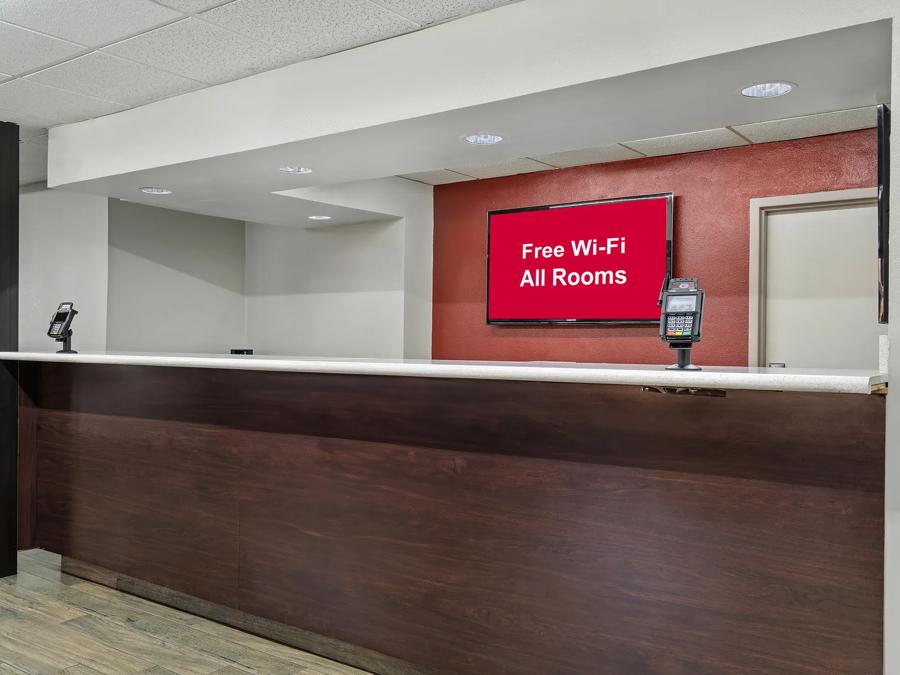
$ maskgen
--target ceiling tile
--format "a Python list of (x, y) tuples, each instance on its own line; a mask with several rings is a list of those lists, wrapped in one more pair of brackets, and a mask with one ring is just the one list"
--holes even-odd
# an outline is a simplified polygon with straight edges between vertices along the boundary
[(474, 165), (451, 169), (454, 171), (468, 175), (478, 179), (491, 178), (533, 172), (551, 170), (555, 168), (529, 158), (520, 158), (497, 163)]
[(648, 156), (658, 156), (702, 151), (744, 145), (748, 145), (747, 141), (728, 129), (722, 128), (633, 141), (628, 141), (623, 144)]
[(0, 0), (0, 20), (6, 21), (84, 45), (95, 46), (108, 43), (152, 28), (181, 17), (180, 13), (147, 0)]
[(17, 79), (0, 84), (0, 109), (8, 111), (14, 115), (29, 116), (39, 116), (54, 124), (68, 123), (100, 116), (125, 109), (127, 106), (80, 95), (75, 93), (43, 86), (24, 79)]
[(432, 171), (401, 175), (400, 177), (431, 185), (441, 185), (472, 180), (473, 177), (448, 170), (441, 169)]
[(27, 141), (19, 144), (19, 184), (22, 185), (46, 180), (47, 176), (47, 155), (48, 149), (46, 143)]
[(137, 105), (183, 93), (205, 85), (199, 82), (160, 71), (148, 66), (129, 61), (101, 52), (94, 52), (84, 56), (41, 71), (26, 78), (31, 81), (90, 96), (129, 105)]
[(733, 128), (754, 143), (761, 143), (807, 137), (836, 133), (874, 127), (876, 126), (876, 110), (874, 106), (811, 115), (737, 126)]
[(212, 84), (224, 82), (288, 64), (297, 61), (296, 56), (194, 18), (184, 20), (129, 39), (106, 48), (102, 50), (194, 79)]
[(201, 15), (203, 19), (285, 49), (305, 58), (317, 57), (388, 38), (418, 29), (419, 25), (403, 18), (367, 0), (307, 0), (300, 2), (293, 0), (236, 0), (231, 3), (211, 10)]
[(429, 2), (422, 2), (422, 0), (373, 0), (374, 2), (415, 22), (424, 25), (442, 22), (457, 17), (481, 12), (514, 2), (518, 2), (520, 0), (433, 0)]
[(225, 4), (234, 0), (156, 0), (161, 4), (186, 13), (198, 13), (219, 5)]
[(0, 22), (0, 70), (11, 75), (17, 75), (73, 56), (84, 51), (82, 46), (44, 35), (23, 28)]
[(603, 163), (632, 159), (642, 157), (642, 154), (618, 144), (613, 144), (600, 147), (557, 153), (533, 157), (538, 161), (552, 166), (561, 168)]

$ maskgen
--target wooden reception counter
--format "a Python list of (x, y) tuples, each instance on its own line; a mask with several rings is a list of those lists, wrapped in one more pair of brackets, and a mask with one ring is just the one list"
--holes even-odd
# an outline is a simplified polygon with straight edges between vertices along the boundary
[(0, 353), (7, 377), (18, 378), (20, 547), (39, 546), (64, 555), (65, 570), (380, 673), (480, 674), (813, 673), (880, 673), (882, 648), (884, 428), (884, 378), (874, 373), (731, 369), (681, 373), (640, 366), (329, 360), (115, 354)]

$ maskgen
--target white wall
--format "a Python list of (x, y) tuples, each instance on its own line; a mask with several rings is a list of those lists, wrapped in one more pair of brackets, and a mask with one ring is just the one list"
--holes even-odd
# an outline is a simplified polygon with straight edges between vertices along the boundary
[[(328, 186), (294, 189), (280, 194), (334, 205), (394, 215), (392, 221), (307, 230), (247, 224), (247, 303), (248, 341), (261, 353), (372, 357), (430, 358), (433, 221), (433, 187), (393, 177)], [(292, 337), (281, 333), (279, 318), (302, 310), (302, 327), (298, 325)], [(268, 261), (298, 256), (310, 272), (291, 268), (283, 262), (267, 266)]]
[(301, 228), (248, 223), (246, 233), (246, 295), (247, 341), (258, 353), (268, 354), (351, 357), (402, 357), (404, 312), (403, 267), (404, 228), (401, 220), (305, 230)]
[(404, 263), (404, 357), (430, 359), (432, 354), (432, 297), (433, 275), (433, 188), (412, 183), (416, 191), (412, 192), (409, 186), (401, 186), (402, 190), (410, 189), (406, 199)]
[(303, 198), (353, 208), (393, 214), (400, 218), (403, 230), (400, 246), (402, 250), (402, 287), (403, 291), (402, 338), (402, 355), (406, 358), (420, 358), (427, 359), (431, 357), (432, 320), (433, 237), (433, 187), (395, 177), (379, 179), (354, 182), (331, 186), (304, 188), (285, 192)]
[(74, 348), (80, 351), (103, 351), (106, 347), (107, 317), (107, 198), (47, 189), (41, 186), (29, 186), (20, 192), (19, 295), (19, 350), (55, 351), (59, 345), (46, 336), (51, 316), (60, 302), (73, 301), (79, 313), (73, 324)]
[(244, 222), (151, 207), (117, 200), (109, 200), (109, 240), (108, 346), (109, 350), (170, 352), (227, 353), (228, 348), (244, 346)]
[(163, 209), (117, 200), (109, 200), (109, 263), (108, 346), (110, 350), (219, 353), (234, 347), (250, 346), (259, 354), (347, 357), (429, 358), (431, 349), (431, 307), (433, 208), (431, 187), (396, 177), (297, 191), (296, 197), (395, 216), (384, 221), (310, 229), (242, 222)]

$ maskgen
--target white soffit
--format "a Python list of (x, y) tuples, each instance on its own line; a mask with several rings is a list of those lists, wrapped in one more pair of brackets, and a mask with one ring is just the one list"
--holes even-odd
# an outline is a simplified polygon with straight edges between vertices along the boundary
[(747, 140), (726, 128), (721, 128), (625, 142), (622, 144), (646, 156), (658, 156), (702, 151), (732, 147), (750, 144)]
[(612, 162), (638, 158), (646, 155), (619, 144), (611, 144), (601, 147), (582, 149), (537, 156), (533, 159), (555, 167), (562, 168)]
[[(60, 185), (202, 162), (198, 169), (217, 177), (228, 169), (225, 182), (257, 182), (247, 175), (252, 167), (280, 148), (289, 162), (315, 167), (312, 184), (325, 184), (443, 169), (502, 162), (637, 139), (652, 139), (699, 130), (716, 130), (692, 138), (666, 139), (655, 152), (668, 152), (677, 144), (681, 152), (745, 143), (725, 127), (869, 105), (884, 99), (890, 88), (890, 24), (877, 22), (620, 76), (469, 107), (459, 107), (481, 83), (469, 74), (466, 85), (448, 86), (445, 77), (405, 77), (402, 64), (393, 62), (389, 74), (375, 66), (384, 53), (396, 57), (433, 30), (431, 53), (439, 47), (441, 36), (469, 22), (497, 27), (487, 18), (529, 7), (531, 0), (410, 35), (175, 97), (93, 122), (60, 127), (51, 135), (50, 183)], [(740, 97), (738, 87), (786, 65), (791, 64), (784, 76), (804, 83), (792, 94), (766, 102)], [(498, 133), (506, 139), (498, 147), (472, 148), (459, 139), (477, 130)], [(424, 115), (421, 110), (447, 105), (443, 94), (429, 95), (434, 87), (445, 88), (458, 107)], [(121, 153), (122, 138), (129, 138), (129, 153)]]
[(441, 185), (474, 180), (473, 176), (467, 175), (451, 170), (442, 169), (438, 170), (402, 175), (399, 177), (431, 185)]
[(876, 112), (874, 106), (790, 118), (752, 124), (735, 126), (734, 129), (753, 143), (762, 143), (830, 134), (875, 127), (876, 123)]
[[(434, 77), (434, 62), (419, 64), (429, 77), (411, 77), (399, 59), (414, 60), (418, 46), (440, 60), (444, 37), (482, 31), (502, 42), (506, 14), (542, 7), (543, 24), (554, 25), (544, 3), (528, 0), (502, 10), (354, 50), (163, 101), (98, 120), (51, 130), (50, 185), (96, 194), (132, 198), (139, 185), (168, 185), (175, 189), (170, 208), (207, 209), (233, 201), (233, 194), (257, 196), (293, 188), (322, 186), (447, 169), (468, 173), (472, 164), (493, 167), (479, 175), (504, 175), (517, 172), (521, 157), (529, 170), (546, 170), (533, 159), (577, 148), (600, 147), (628, 139), (656, 139), (701, 129), (728, 134), (728, 145), (741, 138), (723, 127), (834, 110), (835, 106), (862, 107), (884, 99), (890, 88), (890, 25), (882, 21), (671, 65), (461, 108), (488, 87), (498, 97), (507, 83), (494, 71), (484, 80), (467, 73), (463, 82), (454, 81), (459, 53), (441, 64), (441, 78)], [(746, 99), (737, 93), (738, 85), (790, 64), (786, 77), (804, 84), (791, 95), (763, 102)], [(497, 146), (474, 148), (459, 139), (475, 131), (499, 132), (506, 140)], [(313, 174), (287, 177), (276, 169), (285, 164), (312, 166)], [(710, 148), (709, 138), (689, 146), (668, 142), (665, 151), (681, 152)], [(266, 212), (245, 219), (268, 223)], [(121, 152), (123, 139), (128, 139), (128, 153)]]
[[(271, 193), (253, 194), (237, 192), (226, 197), (212, 200), (183, 198), (175, 206), (169, 196), (154, 197), (136, 192), (125, 200), (142, 204), (213, 216), (280, 226), (298, 226), (316, 228), (377, 221), (396, 218), (390, 214), (311, 199), (304, 199), (296, 195)], [(308, 217), (326, 215), (332, 218), (327, 221), (313, 221)]]

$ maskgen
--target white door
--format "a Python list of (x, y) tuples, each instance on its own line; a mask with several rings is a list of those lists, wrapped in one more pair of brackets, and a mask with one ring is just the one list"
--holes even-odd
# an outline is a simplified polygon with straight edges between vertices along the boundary
[(886, 333), (886, 327), (877, 323), (878, 290), (877, 283), (877, 210), (873, 204), (792, 211), (771, 211), (765, 217), (765, 249), (763, 315), (764, 327), (761, 365), (784, 364), (788, 367), (878, 369), (878, 336)]

